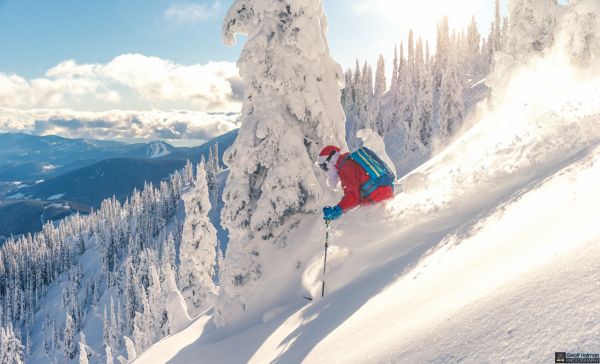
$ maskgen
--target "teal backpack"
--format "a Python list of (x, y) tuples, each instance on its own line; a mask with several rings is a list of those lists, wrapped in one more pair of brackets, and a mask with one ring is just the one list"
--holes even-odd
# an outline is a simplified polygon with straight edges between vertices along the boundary
[(393, 188), (393, 182), (395, 181), (395, 177), (391, 170), (383, 160), (373, 151), (366, 147), (362, 147), (350, 154), (340, 163), (340, 167), (350, 158), (366, 171), (370, 178), (361, 188), (361, 196), (364, 198), (368, 196), (379, 187), (384, 186), (389, 186)]

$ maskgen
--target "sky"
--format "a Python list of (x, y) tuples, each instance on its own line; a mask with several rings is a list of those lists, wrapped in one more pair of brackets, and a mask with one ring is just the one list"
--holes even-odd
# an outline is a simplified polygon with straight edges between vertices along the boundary
[[(77, 112), (105, 113), (110, 110), (151, 111), (188, 110), (199, 113), (235, 112), (240, 111), (243, 85), (237, 74), (235, 63), (243, 46), (243, 38), (233, 47), (226, 47), (221, 40), (221, 21), (233, 0), (186, 0), (178, 1), (156, 0), (0, 0), (0, 131), (23, 124), (23, 131), (34, 131), (27, 128), (36, 117), (35, 110), (53, 110), (56, 117), (73, 118)], [(328, 36), (332, 55), (344, 68), (351, 67), (357, 58), (374, 63), (380, 52), (390, 61), (395, 44), (406, 38), (409, 30), (434, 40), (436, 23), (445, 15), (449, 16), (451, 27), (464, 27), (474, 14), (483, 34), (487, 33), (493, 18), (494, 0), (323, 0), (330, 26)], [(82, 130), (63, 130), (48, 128), (37, 133), (82, 134)], [(135, 134), (136, 138), (153, 138), (157, 136), (149, 132)], [(25, 110), (29, 121), (14, 119)], [(84, 136), (93, 138), (95, 130), (89, 129)], [(507, 0), (502, 0), (502, 8), (505, 13)]]

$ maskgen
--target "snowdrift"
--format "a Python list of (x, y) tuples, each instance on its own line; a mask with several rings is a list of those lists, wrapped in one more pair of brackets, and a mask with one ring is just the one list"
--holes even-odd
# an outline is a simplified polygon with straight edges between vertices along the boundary
[(262, 320), (252, 317), (242, 325), (215, 330), (209, 314), (196, 319), (187, 329), (154, 345), (137, 359), (135, 363), (192, 362), (221, 363), (296, 363), (463, 362), (551, 362), (555, 351), (596, 352), (600, 328), (598, 313), (600, 270), (600, 231), (597, 227), (600, 171), (600, 78), (595, 71), (578, 71), (566, 64), (563, 55), (554, 55), (526, 66), (507, 65), (514, 76), (495, 89), (493, 110), (479, 116), (480, 121), (437, 156), (400, 181), (405, 190), (387, 205), (356, 209), (334, 223), (325, 298), (308, 302), (301, 297), (309, 293), (318, 298), (321, 274), (324, 227), (319, 217), (306, 217), (301, 224), (302, 236), (294, 236), (284, 253), (297, 258), (300, 273), (280, 268), (256, 295), (255, 302), (264, 297)]

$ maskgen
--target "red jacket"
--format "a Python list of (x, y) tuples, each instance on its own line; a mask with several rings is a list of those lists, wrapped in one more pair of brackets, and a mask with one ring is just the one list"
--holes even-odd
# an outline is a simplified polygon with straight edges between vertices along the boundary
[(383, 186), (379, 187), (368, 196), (364, 198), (361, 197), (361, 188), (370, 178), (364, 169), (354, 161), (348, 158), (348, 153), (340, 155), (336, 167), (344, 193), (344, 196), (338, 204), (342, 209), (345, 212), (361, 204), (369, 204), (383, 201), (392, 198), (394, 195), (392, 187), (388, 186)]

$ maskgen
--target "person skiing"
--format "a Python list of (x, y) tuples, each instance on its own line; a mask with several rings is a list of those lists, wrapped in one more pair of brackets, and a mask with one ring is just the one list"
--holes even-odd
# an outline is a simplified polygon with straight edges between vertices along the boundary
[[(367, 148), (360, 148), (357, 152), (341, 154), (340, 148), (335, 146), (326, 146), (320, 153), (317, 159), (317, 164), (327, 173), (328, 179), (328, 185), (334, 189), (340, 181), (344, 194), (343, 199), (336, 205), (323, 208), (323, 216), (326, 221), (336, 220), (346, 212), (360, 205), (364, 205), (376, 203), (391, 199), (394, 195), (393, 183), (394, 177), (383, 161)], [(374, 180), (367, 170), (374, 165), (385, 171), (386, 175), (379, 179)], [(357, 161), (361, 156), (361, 152), (371, 163), (364, 168)]]

